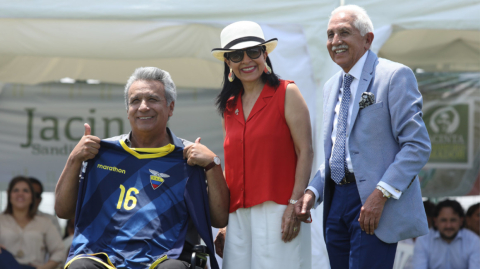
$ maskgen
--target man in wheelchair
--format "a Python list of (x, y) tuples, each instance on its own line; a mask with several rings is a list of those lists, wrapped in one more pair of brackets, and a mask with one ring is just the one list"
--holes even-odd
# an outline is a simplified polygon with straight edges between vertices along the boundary
[[(176, 97), (175, 86), (168, 73), (155, 67), (137, 68), (125, 86), (125, 100), (131, 133), (103, 140), (91, 134), (91, 127), (85, 123), (85, 133), (71, 153), (56, 186), (55, 209), (59, 217), (67, 219), (75, 217), (75, 234), (65, 267), (71, 269), (124, 269), (203, 268), (205, 264), (205, 251), (209, 254), (212, 269), (218, 268), (214, 253), (211, 226), (220, 228), (226, 226), (228, 220), (229, 194), (218, 157), (197, 139), (194, 143), (178, 138), (167, 127), (167, 121), (173, 114)], [(200, 258), (197, 265), (192, 265), (192, 255)], [(197, 246), (201, 236), (207, 247)]]

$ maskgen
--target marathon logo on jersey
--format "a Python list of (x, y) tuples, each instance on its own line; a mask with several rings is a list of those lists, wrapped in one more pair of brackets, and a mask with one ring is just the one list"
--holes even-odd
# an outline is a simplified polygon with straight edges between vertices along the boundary
[(153, 189), (155, 190), (163, 184), (164, 180), (164, 178), (166, 178), (171, 177), (167, 174), (161, 173), (151, 169), (148, 170), (154, 175), (150, 175), (150, 181)]
[(125, 174), (126, 172), (125, 170), (117, 168), (117, 167), (108, 166), (100, 164), (98, 164), (97, 167), (98, 168), (111, 171), (120, 173)]

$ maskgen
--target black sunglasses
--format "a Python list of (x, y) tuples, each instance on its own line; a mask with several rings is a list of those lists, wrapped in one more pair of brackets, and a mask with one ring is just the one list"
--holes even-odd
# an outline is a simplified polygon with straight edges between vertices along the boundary
[(264, 47), (256, 46), (257, 47), (252, 47), (244, 49), (238, 50), (233, 51), (225, 54), (225, 57), (235, 63), (237, 63), (243, 60), (244, 56), (244, 52), (246, 52), (246, 53), (250, 59), (257, 59), (262, 53), (263, 50), (264, 52)]

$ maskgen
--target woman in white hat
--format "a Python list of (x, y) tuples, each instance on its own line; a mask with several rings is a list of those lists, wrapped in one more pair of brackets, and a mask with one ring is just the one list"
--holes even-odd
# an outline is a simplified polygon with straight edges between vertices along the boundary
[[(217, 251), (223, 258), (223, 269), (237, 268), (311, 268), (310, 226), (296, 219), (294, 205), (304, 192), (309, 180), (313, 155), (310, 120), (307, 106), (298, 88), (293, 81), (281, 80), (274, 72), (268, 56), (275, 48), (278, 42), (276, 38), (265, 41), (261, 27), (254, 22), (240, 21), (225, 27), (221, 34), (221, 48), (212, 49), (213, 56), (225, 63), (223, 88), (216, 100), (217, 107), (223, 118), (224, 133), (225, 175), (230, 191), (230, 211), (228, 228), (220, 231), (216, 241)], [(223, 248), (223, 240), (226, 232), (226, 239)]]

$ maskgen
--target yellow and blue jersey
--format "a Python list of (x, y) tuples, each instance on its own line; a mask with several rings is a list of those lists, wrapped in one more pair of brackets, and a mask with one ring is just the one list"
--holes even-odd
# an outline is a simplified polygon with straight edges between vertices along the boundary
[(81, 175), (77, 202), (74, 237), (67, 262), (78, 255), (104, 253), (108, 256), (110, 264), (117, 268), (147, 268), (164, 258), (177, 259), (182, 251), (185, 240), (189, 218), (192, 220), (199, 234), (206, 244), (209, 251), (212, 268), (218, 268), (214, 255), (208, 199), (206, 191), (205, 174), (202, 167), (188, 165), (183, 158), (183, 149), (170, 144), (161, 148), (130, 149), (122, 140), (110, 141), (102, 140), (99, 152), (95, 158), (85, 163)]

